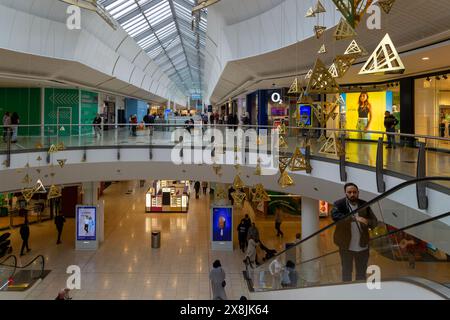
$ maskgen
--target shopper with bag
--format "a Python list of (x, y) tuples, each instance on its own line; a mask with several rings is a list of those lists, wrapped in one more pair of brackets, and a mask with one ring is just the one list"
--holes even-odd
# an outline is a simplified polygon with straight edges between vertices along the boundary
[(211, 282), (212, 294), (212, 299), (215, 300), (227, 300), (227, 298), (225, 290), (226, 283), (225, 278), (226, 276), (224, 271), (221, 266), (220, 260), (215, 260), (213, 264), (213, 269), (210, 271), (209, 278)]

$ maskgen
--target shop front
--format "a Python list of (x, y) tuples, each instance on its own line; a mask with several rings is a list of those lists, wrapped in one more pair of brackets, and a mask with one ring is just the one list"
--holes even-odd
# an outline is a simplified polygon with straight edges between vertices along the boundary
[(187, 213), (189, 205), (189, 198), (190, 182), (188, 181), (157, 180), (152, 182), (151, 186), (146, 193), (146, 213)]

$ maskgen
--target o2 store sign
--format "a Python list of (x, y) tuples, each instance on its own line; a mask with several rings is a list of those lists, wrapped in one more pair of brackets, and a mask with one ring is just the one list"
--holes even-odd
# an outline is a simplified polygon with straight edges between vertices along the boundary
[(275, 103), (283, 104), (281, 103), (283, 103), (280, 93), (276, 92), (274, 92), (271, 96), (271, 100)]

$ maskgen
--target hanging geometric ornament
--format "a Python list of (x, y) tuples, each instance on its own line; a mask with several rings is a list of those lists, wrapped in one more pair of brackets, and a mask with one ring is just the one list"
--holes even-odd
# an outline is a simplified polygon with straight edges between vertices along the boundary
[(328, 27), (322, 26), (317, 25), (315, 26), (314, 27), (314, 31), (317, 39), (320, 39), (323, 34), (327, 28)]
[(315, 7), (314, 12), (316, 14), (323, 13), (327, 12), (326, 11), (321, 2), (319, 1), (321, 0), (318, 0), (318, 1)]
[(326, 141), (327, 139), (323, 131), (322, 133), (318, 140), (316, 140), (320, 143), (322, 143)]
[(50, 176), (53, 177), (55, 176), (55, 173), (51, 172), (53, 173), (50, 173)]
[(356, 56), (354, 55), (337, 55), (334, 60), (333, 64), (334, 64), (338, 73), (338, 78), (343, 77), (350, 68), (352, 65), (356, 60)]
[(297, 104), (309, 104), (313, 102), (312, 98), (306, 94), (305, 93), (302, 89), (302, 92), (297, 101)]
[(290, 170), (293, 171), (309, 171), (312, 169), (310, 163), (302, 153), (300, 149), (300, 148), (297, 147), (291, 159), (290, 164)]
[(47, 192), (43, 184), (40, 179), (38, 179), (34, 187), (33, 188), (34, 193), (45, 193)]
[(318, 54), (325, 54), (327, 52), (325, 44), (323, 44), (320, 49), (319, 48)]
[(49, 200), (55, 198), (57, 198), (62, 196), (61, 191), (59, 188), (54, 185), (52, 185), (49, 190), (47, 199)]
[(288, 145), (283, 136), (279, 136), (279, 148), (282, 149), (287, 149), (288, 147)]
[(49, 149), (48, 152), (48, 154), (50, 154), (58, 152), (58, 148), (53, 144), (52, 144)]
[(309, 80), (306, 92), (309, 95), (313, 93), (320, 93), (318, 94), (327, 93), (336, 93), (340, 92), (339, 86), (332, 76), (328, 71), (323, 63), (319, 58), (317, 60), (314, 67), (312, 76)]
[(357, 34), (350, 24), (343, 18), (342, 17), (335, 31), (334, 36), (335, 39), (338, 40), (347, 39), (345, 38), (353, 37), (357, 36)]
[(346, 105), (346, 103), (343, 98), (341, 94), (338, 94), (337, 98), (336, 96), (336, 101), (334, 103), (340, 106), (341, 106), (341, 107)]
[(258, 157), (257, 164), (255, 170), (254, 175), (256, 175), (260, 176), (262, 172), (261, 165), (260, 157), (259, 159)]
[(281, 173), (283, 173), (289, 165), (291, 160), (291, 157), (285, 156), (279, 156), (279, 169)]
[(379, 5), (386, 14), (389, 14), (395, 2), (395, 0), (377, 0), (379, 1), (375, 4)]
[(300, 92), (298, 83), (298, 79), (297, 76), (294, 80), (294, 81), (290, 87), (289, 91), (288, 91), (287, 95), (298, 95)]
[(241, 179), (239, 175), (236, 175), (233, 183), (233, 188), (237, 190), (237, 189), (241, 189), (245, 187), (245, 185)]
[(42, 149), (43, 147), (43, 145), (39, 142), (35, 144), (35, 148), (38, 149)]
[(261, 145), (262, 143), (262, 139), (259, 135), (257, 138), (257, 145)]
[(314, 9), (312, 7), (308, 9), (306, 15), (304, 16), (308, 18), (312, 17), (315, 17)]
[(59, 142), (57, 145), (57, 150), (60, 151), (64, 150), (65, 148), (64, 144), (63, 142)]
[(241, 166), (239, 163), (236, 163), (234, 166), (234, 168), (237, 170), (235, 171), (239, 171)]
[(324, 154), (337, 156), (341, 155), (343, 151), (340, 143), (338, 139), (334, 133), (324, 144), (321, 148), (320, 147), (319, 153)]
[(28, 162), (27, 162), (24, 168), (29, 168), (30, 166)]
[(38, 156), (36, 160), (39, 161), (43, 160), (42, 159), (41, 156)]
[(281, 135), (286, 135), (287, 131), (287, 128), (284, 122), (279, 126), (278, 127), (278, 134)]
[(32, 180), (27, 173), (26, 176), (22, 179), (22, 183), (27, 184), (29, 184)]
[(356, 42), (356, 40), (352, 40), (352, 41), (346, 50), (344, 54), (345, 55), (353, 55), (362, 56), (366, 56), (368, 53), (365, 49)]
[(219, 186), (217, 189), (217, 192), (215, 194), (215, 200), (217, 201), (224, 200), (228, 199), (227, 193), (223, 187)]
[(34, 194), (34, 189), (26, 188), (28, 189), (24, 189), (21, 191), (23, 196), (27, 203), (31, 200)]
[(65, 130), (64, 126), (61, 126), (59, 130), (62, 132), (66, 131)]
[(328, 71), (333, 77), (334, 78), (338, 78), (339, 76), (339, 72), (338, 74), (337, 68), (335, 63), (333, 63), (328, 70)]
[(285, 188), (294, 185), (294, 181), (292, 179), (288, 174), (287, 172), (283, 172), (280, 177), (278, 181), (278, 184), (283, 188)]
[(243, 192), (239, 190), (236, 191), (231, 193), (231, 195), (234, 200), (234, 204), (237, 208), (238, 207), (242, 208), (243, 206), (244, 201), (246, 197), (246, 194)]
[(348, 23), (354, 28), (359, 24), (367, 10), (372, 4), (373, 0), (332, 0), (335, 4), (337, 8), (342, 14), (345, 18)]
[(265, 187), (261, 184), (258, 184), (255, 186), (256, 190), (252, 195), (252, 202), (258, 202), (270, 201), (270, 197), (264, 188)]
[(214, 171), (216, 175), (220, 176), (222, 175), (221, 170), (222, 170), (222, 166), (220, 165), (215, 164), (212, 166)]
[(400, 58), (396, 49), (388, 33), (383, 39), (369, 58), (359, 73), (360, 75), (369, 74), (375, 74), (379, 75), (388, 74), (400, 74), (404, 73), (405, 69), (404, 65)]
[(36, 171), (39, 175), (41, 173), (41, 169), (36, 169)]
[(68, 159), (58, 159), (57, 161), (61, 168), (63, 168), (67, 160)]
[(314, 70), (310, 69), (305, 76), (305, 79), (310, 79), (312, 75), (313, 71)]

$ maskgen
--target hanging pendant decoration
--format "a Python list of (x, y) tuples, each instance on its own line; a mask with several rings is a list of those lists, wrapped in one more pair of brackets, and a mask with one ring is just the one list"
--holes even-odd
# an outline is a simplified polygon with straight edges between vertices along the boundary
[(323, 54), (327, 53), (326, 47), (324, 43), (319, 50), (318, 53), (319, 54)]
[(315, 26), (314, 27), (314, 32), (316, 36), (317, 39), (320, 39), (327, 28), (328, 27), (322, 26), (317, 25)]
[(278, 184), (283, 188), (285, 188), (294, 185), (294, 181), (292, 179), (288, 174), (286, 171), (282, 173), (278, 181)]
[(334, 36), (335, 40), (340, 40), (348, 38), (357, 36), (356, 32), (347, 21), (343, 18), (342, 17), (335, 31)]
[(310, 163), (302, 153), (299, 147), (297, 147), (290, 161), (290, 166), (289, 166), (291, 171), (306, 171), (310, 172), (312, 169)]
[(346, 50), (344, 54), (345, 55), (355, 55), (358, 57), (360, 57), (368, 55), (368, 52), (361, 46), (355, 41), (357, 40), (352, 40), (352, 41)]
[(387, 14), (389, 14), (396, 0), (378, 0), (378, 2), (376, 4), (381, 7), (382, 10)]
[(339, 156), (343, 154), (343, 149), (341, 144), (336, 136), (336, 134), (332, 134), (327, 140), (321, 148), (320, 147), (319, 153), (322, 154), (330, 155)]
[(245, 185), (241, 179), (239, 175), (236, 175), (233, 183), (233, 188), (237, 190), (237, 189), (241, 189), (245, 187)]
[(339, 78), (343, 77), (345, 75), (352, 65), (356, 60), (356, 56), (354, 55), (337, 55), (334, 60), (333, 65), (335, 66), (338, 77)]
[(324, 13), (326, 12), (326, 10), (320, 1), (321, 0), (318, 0), (316, 5), (314, 11), (315, 14)]
[(38, 179), (33, 189), (34, 191), (34, 193), (47, 193), (47, 192), (41, 180), (39, 179)]
[(297, 76), (294, 80), (294, 82), (292, 83), (288, 92), (287, 95), (297, 95), (301, 92), (298, 84), (298, 80)]
[(262, 173), (261, 162), (260, 158), (258, 158), (255, 170), (254, 175), (256, 175), (260, 176)]
[(235, 190), (237, 191), (231, 193), (231, 195), (234, 201), (234, 205), (237, 207), (242, 208), (243, 206), (244, 201), (246, 197), (246, 194), (243, 192), (239, 190)]
[(388, 33), (385, 36), (372, 54), (367, 61), (359, 73), (360, 75), (371, 74), (383, 75), (388, 74), (403, 74), (405, 70), (404, 64), (401, 60), (399, 55)]
[(279, 136), (279, 148), (282, 149), (287, 149), (288, 147), (288, 145), (283, 136)]
[(56, 147), (57, 147), (58, 152), (59, 151), (61, 151), (65, 150), (65, 146), (63, 142), (59, 142)]
[(311, 7), (307, 10), (307, 12), (305, 16), (307, 18), (315, 17), (314, 9)]
[(58, 148), (53, 144), (52, 144), (49, 149), (48, 152), (48, 154), (50, 154), (58, 152)]
[(313, 93), (336, 93), (340, 92), (339, 86), (333, 77), (329, 72), (321, 60), (318, 58), (313, 69), (313, 72), (309, 80), (306, 92), (309, 95)]
[(258, 184), (255, 186), (255, 190), (256, 189), (254, 193), (252, 193), (252, 202), (257, 203), (268, 201), (270, 201), (270, 197), (262, 184)]
[(228, 198), (227, 194), (224, 188), (220, 186), (218, 186), (216, 190), (215, 197), (215, 201), (225, 200), (229, 199)]
[(286, 135), (287, 133), (287, 128), (284, 122), (282, 124), (278, 126), (278, 131), (279, 135)]
[(23, 179), (22, 178), (22, 183), (26, 184), (30, 184), (32, 181), (32, 180), (28, 174), (27, 173)]
[(42, 143), (39, 142), (35, 144), (35, 148), (38, 149), (42, 149), (43, 147)]
[(291, 160), (291, 157), (287, 156), (279, 156), (279, 167), (280, 173), (283, 173), (289, 165)]
[(310, 69), (305, 76), (305, 79), (310, 79), (313, 73), (313, 69)]
[(373, 0), (332, 0), (345, 19), (352, 28), (356, 28), (356, 27), (360, 22), (370, 6), (373, 2)]
[(339, 76), (339, 74), (335, 63), (333, 63), (328, 70), (328, 71), (332, 76), (334, 78), (338, 78)]
[(29, 203), (29, 202), (32, 198), (34, 194), (34, 189), (30, 188), (25, 188), (27, 189), (22, 189), (22, 191), (21, 192), (26, 202)]
[(57, 159), (57, 161), (60, 167), (63, 168), (67, 160), (68, 159)]
[(57, 186), (53, 185), (52, 184), (49, 190), (47, 198), (48, 200), (60, 197), (62, 196), (61, 190)]

